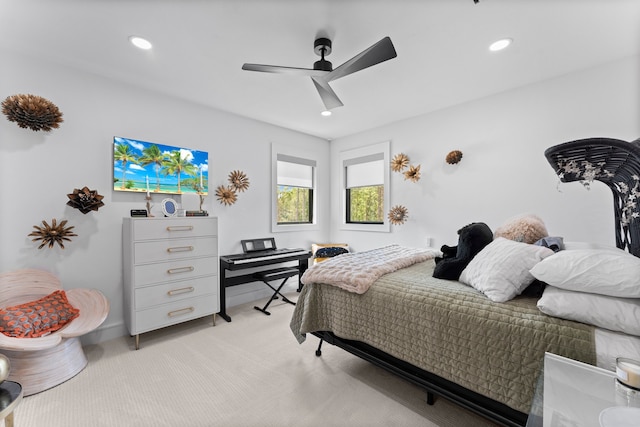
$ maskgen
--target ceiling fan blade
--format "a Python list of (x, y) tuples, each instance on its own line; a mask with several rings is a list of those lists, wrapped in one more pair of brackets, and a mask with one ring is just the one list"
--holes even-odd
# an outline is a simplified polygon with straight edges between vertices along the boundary
[(242, 67), (243, 70), (252, 71), (272, 73), (276, 73), (293, 75), (304, 76), (323, 76), (329, 73), (328, 71), (303, 68), (289, 67), (269, 65), (257, 64), (245, 63)]
[(327, 110), (343, 106), (343, 104), (329, 85), (327, 81), (323, 79), (315, 77), (311, 77), (312, 80)]
[(389, 36), (381, 40), (359, 54), (352, 58), (329, 73), (327, 77), (327, 81), (332, 81), (369, 67), (396, 57), (397, 54)]

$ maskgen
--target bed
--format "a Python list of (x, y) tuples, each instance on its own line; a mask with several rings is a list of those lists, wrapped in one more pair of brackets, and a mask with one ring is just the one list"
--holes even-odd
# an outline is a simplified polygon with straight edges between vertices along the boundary
[[(433, 403), (434, 396), (443, 396), (504, 426), (522, 426), (526, 423), (546, 351), (611, 370), (617, 355), (640, 359), (639, 317), (640, 313), (640, 288), (635, 284), (636, 268), (640, 268), (640, 241), (635, 194), (640, 180), (640, 143), (600, 138), (592, 138), (558, 145), (547, 150), (545, 155), (562, 181), (603, 181), (614, 193), (617, 248), (575, 246), (551, 255), (520, 242), (515, 255), (519, 263), (522, 258), (517, 251), (536, 252), (529, 264), (518, 267), (532, 273), (545, 265), (539, 277), (549, 282), (542, 297), (528, 296), (519, 289), (516, 295), (500, 302), (488, 299), (486, 289), (456, 281), (432, 278), (435, 263), (428, 251), (422, 251), (423, 257), (379, 276), (363, 291), (316, 281), (310, 268), (302, 279), (304, 285), (291, 320), (291, 329), (300, 343), (311, 333), (321, 339), (316, 354), (320, 355), (323, 341), (335, 345), (388, 370), (422, 387), (427, 391), (428, 403)], [(561, 260), (562, 251), (572, 257), (613, 257), (629, 264), (629, 286), (623, 281), (608, 280), (611, 272), (571, 271), (571, 280), (555, 283), (559, 266), (571, 266), (590, 258)], [(574, 306), (600, 307), (603, 301), (615, 310), (625, 303), (628, 316), (623, 321), (590, 317), (593, 313), (575, 313)], [(484, 249), (472, 261), (488, 272), (503, 271), (514, 242), (499, 242), (507, 247), (493, 265), (480, 262)], [(566, 285), (601, 273), (605, 278), (587, 290)], [(353, 271), (371, 271), (364, 258), (355, 258), (349, 262)], [(342, 255), (319, 265), (326, 270), (343, 257), (367, 257), (367, 253)], [(484, 283), (501, 283), (501, 276), (491, 273)], [(552, 307), (557, 301), (564, 301), (565, 307)], [(364, 261), (366, 268), (353, 267)], [(600, 284), (607, 281), (604, 291)]]

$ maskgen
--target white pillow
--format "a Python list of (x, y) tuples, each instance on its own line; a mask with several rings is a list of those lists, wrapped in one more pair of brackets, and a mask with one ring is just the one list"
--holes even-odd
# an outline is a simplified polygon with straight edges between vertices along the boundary
[(498, 237), (478, 253), (461, 273), (459, 281), (472, 287), (482, 292), (491, 300), (497, 302), (504, 302), (512, 299), (521, 293), (529, 285), (533, 282), (534, 278), (529, 272), (532, 267), (543, 259), (555, 253), (551, 249), (541, 246), (518, 242)]
[(622, 250), (613, 245), (604, 244), (598, 243), (589, 242), (573, 241), (565, 241), (564, 244), (566, 250), (572, 250), (593, 249), (597, 249), (618, 251)]
[(619, 298), (560, 289), (552, 286), (547, 286), (542, 296), (538, 301), (537, 306), (544, 313), (552, 316), (593, 325), (600, 327), (633, 335), (640, 336), (640, 299), (632, 298)]
[(564, 289), (611, 296), (630, 298), (640, 298), (640, 259), (622, 250), (600, 249), (577, 249), (561, 251), (546, 259), (533, 267), (530, 272), (535, 278), (550, 285)]

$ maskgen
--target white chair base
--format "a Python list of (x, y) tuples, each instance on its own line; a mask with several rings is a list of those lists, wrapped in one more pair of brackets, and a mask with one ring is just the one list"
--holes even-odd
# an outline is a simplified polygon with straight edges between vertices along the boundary
[(18, 382), (22, 385), (24, 396), (28, 396), (48, 389), (58, 385), (72, 378), (84, 369), (88, 362), (81, 345), (79, 338), (75, 337), (62, 340), (59, 344), (51, 348), (34, 351), (2, 351), (10, 359), (11, 369), (8, 380)]

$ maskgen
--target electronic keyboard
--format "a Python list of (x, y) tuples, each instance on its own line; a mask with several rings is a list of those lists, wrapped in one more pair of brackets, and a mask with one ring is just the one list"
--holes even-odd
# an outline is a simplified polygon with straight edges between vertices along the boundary
[[(286, 258), (291, 258), (291, 260), (296, 260), (300, 256), (304, 256), (307, 258), (311, 255), (310, 251), (300, 248), (284, 248), (280, 249), (273, 249), (257, 251), (246, 253), (222, 256), (221, 255), (221, 260), (231, 265), (247, 264), (256, 264), (266, 261), (274, 261), (276, 260), (284, 262)], [(251, 267), (249, 265), (245, 267)]]

